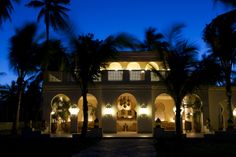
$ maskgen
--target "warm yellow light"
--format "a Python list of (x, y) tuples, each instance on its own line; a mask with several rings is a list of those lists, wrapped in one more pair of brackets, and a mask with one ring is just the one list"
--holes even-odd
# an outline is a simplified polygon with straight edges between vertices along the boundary
[(113, 109), (111, 108), (105, 108), (104, 113), (106, 115), (112, 115), (113, 111)]
[[(182, 108), (181, 106), (181, 110), (180, 114), (182, 115), (182, 114), (184, 110), (183, 106)], [(173, 110), (176, 115), (176, 107), (173, 107)]]
[(79, 111), (79, 109), (76, 104), (73, 104), (69, 109), (70, 114), (73, 116), (77, 116), (77, 115)]
[(55, 111), (53, 111), (49, 114), (54, 115), (55, 113)]
[(90, 116), (88, 120), (90, 122), (94, 121), (93, 120), (93, 117)]
[(234, 108), (233, 112), (233, 116), (236, 117), (236, 108)]
[(148, 109), (146, 108), (140, 108), (140, 115), (147, 115), (148, 113)]

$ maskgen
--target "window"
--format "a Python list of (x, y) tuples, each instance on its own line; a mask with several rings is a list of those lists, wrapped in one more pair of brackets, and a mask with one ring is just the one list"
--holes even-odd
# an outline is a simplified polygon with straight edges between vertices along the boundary
[(108, 81), (122, 81), (123, 79), (123, 71), (108, 71)]
[(62, 82), (62, 77), (61, 73), (57, 73), (53, 74), (49, 74), (49, 82)]
[(160, 81), (160, 79), (155, 73), (151, 72), (151, 81)]
[(101, 82), (101, 73), (96, 79), (95, 77), (93, 81), (96, 82)]
[(145, 71), (139, 71), (141, 70), (137, 71), (130, 71), (130, 80), (133, 81), (141, 81), (145, 79)]

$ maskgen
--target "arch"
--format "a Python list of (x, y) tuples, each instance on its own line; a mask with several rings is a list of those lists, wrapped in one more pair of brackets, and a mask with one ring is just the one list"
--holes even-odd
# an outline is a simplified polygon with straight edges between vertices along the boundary
[(155, 62), (150, 62), (146, 65), (145, 70), (152, 70), (154, 67), (157, 71), (158, 70), (160, 69), (157, 63)]
[(51, 101), (51, 107), (52, 109), (58, 106), (56, 105), (58, 104), (55, 104), (61, 101), (66, 102), (70, 102), (70, 101), (69, 97), (64, 94), (58, 94), (54, 96)]
[[(120, 95), (117, 99), (117, 106), (118, 110), (122, 110), (122, 109), (126, 110), (135, 109), (137, 102), (136, 97), (129, 93), (124, 93)], [(127, 102), (127, 104), (124, 103)]]
[(52, 110), (50, 114), (50, 132), (53, 133), (61, 134), (62, 133), (69, 133), (70, 131), (69, 126), (70, 120), (70, 116), (69, 109), (71, 105), (71, 101), (70, 101), (69, 97), (63, 94), (58, 94), (52, 98), (51, 103), (51, 108)]
[(203, 127), (203, 119), (202, 106), (202, 102), (200, 97), (196, 94), (188, 94), (183, 98), (182, 102), (183, 110), (182, 119), (184, 120), (184, 124), (183, 129), (188, 132), (201, 132), (201, 131)]
[(129, 131), (133, 132), (137, 131), (137, 116), (136, 109), (137, 101), (134, 95), (133, 95), (129, 93), (123, 93), (117, 98), (116, 102), (118, 111), (117, 112), (117, 132), (125, 131)]
[[(88, 118), (89, 124), (90, 122), (92, 126), (92, 123), (96, 118), (97, 117), (96, 112), (98, 103), (97, 98), (93, 95), (89, 93), (87, 94), (88, 108)], [(78, 106), (80, 110), (79, 109), (78, 117), (78, 121), (81, 122), (83, 121), (83, 97), (81, 96), (78, 101)]]
[(202, 105), (202, 103), (201, 99), (198, 95), (194, 94), (188, 94), (183, 98), (182, 103), (183, 106), (192, 107), (197, 109), (201, 109)]
[(118, 62), (113, 62), (109, 64), (108, 70), (123, 70), (123, 69), (120, 63)]
[(159, 95), (156, 98), (154, 104), (155, 102), (155, 121), (158, 117), (161, 121), (170, 122), (174, 122), (175, 116), (175, 112), (174, 114), (173, 108), (175, 107), (175, 103), (173, 98), (169, 95), (167, 93), (163, 93)]
[(225, 130), (227, 127), (227, 123), (228, 115), (227, 110), (228, 106), (227, 103), (227, 99), (220, 101), (218, 105), (218, 118), (219, 130)]
[(140, 63), (134, 62), (130, 62), (127, 66), (126, 70), (141, 70), (141, 68), (139, 64)]

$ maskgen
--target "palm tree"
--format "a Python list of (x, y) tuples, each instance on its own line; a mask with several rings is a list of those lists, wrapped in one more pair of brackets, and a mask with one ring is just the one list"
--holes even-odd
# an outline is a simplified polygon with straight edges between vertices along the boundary
[(45, 70), (56, 71), (62, 71), (66, 69), (64, 68), (68, 68), (69, 62), (67, 57), (66, 50), (62, 44), (63, 43), (59, 40), (55, 39), (51, 39), (48, 43), (46, 42), (42, 43), (40, 46), (40, 53), (37, 55), (39, 56), (38, 58), (41, 66), (41, 71), (44, 72)]
[(36, 55), (38, 47), (37, 41), (35, 40), (37, 29), (36, 24), (32, 23), (28, 24), (27, 24), (21, 28), (16, 30), (16, 34), (10, 38), (10, 43), (9, 60), (11, 68), (17, 73), (18, 77), (17, 76), (18, 94), (18, 103), (16, 113), (16, 119), (13, 124), (13, 133), (16, 134), (18, 129), (19, 125), (20, 112), (22, 95), (24, 91), (25, 87), (25, 77), (28, 76), (37, 69), (36, 59)]
[(236, 5), (236, 0), (213, 0), (216, 2), (220, 2), (226, 5), (235, 7)]
[(218, 62), (222, 69), (224, 74), (224, 79), (226, 92), (228, 107), (229, 116), (228, 123), (228, 127), (232, 127), (232, 120), (233, 118), (231, 102), (232, 94), (231, 84), (232, 78), (232, 70), (233, 66), (236, 62), (236, 34), (235, 30), (236, 18), (236, 10), (231, 11), (218, 16), (214, 19), (205, 27), (203, 37), (204, 41), (209, 45), (211, 52), (212, 55), (216, 58), (217, 58)]
[(14, 117), (15, 113), (14, 115), (14, 109), (17, 107), (15, 106), (17, 103), (17, 85), (15, 81), (12, 81), (10, 85), (0, 85), (0, 100), (4, 107), (5, 105), (6, 109), (4, 114), (6, 115), (5, 118), (6, 121), (13, 121)]
[(139, 47), (142, 49), (140, 50), (146, 51), (150, 51), (159, 49), (163, 48), (164, 44), (164, 40), (163, 42), (164, 37), (163, 34), (157, 32), (157, 29), (153, 27), (148, 27), (145, 31), (145, 37), (143, 42), (140, 42)]
[(17, 2), (17, 3), (21, 1), (19, 0), (1, 0), (0, 7), (0, 27), (4, 21), (8, 19), (9, 20), (11, 21), (11, 14), (13, 11), (14, 10), (12, 2)]
[[(110, 36), (103, 40), (94, 39), (94, 35), (92, 34), (82, 35), (78, 37), (71, 37), (70, 42), (71, 47), (73, 51), (72, 56), (74, 59), (72, 63), (71, 63), (73, 71), (73, 75), (75, 79), (79, 84), (80, 86), (83, 99), (83, 112), (84, 118), (81, 136), (84, 137), (86, 136), (88, 124), (88, 103), (87, 98), (88, 88), (89, 84), (93, 82), (93, 80), (97, 78), (101, 72), (101, 68), (106, 66), (107, 61), (110, 59), (115, 57), (119, 48), (122, 49), (122, 45), (129, 46), (133, 47), (131, 43), (127, 42), (126, 37), (124, 33), (122, 33), (115, 36)], [(128, 38), (129, 40), (129, 35)]]
[(164, 62), (164, 71), (153, 69), (153, 71), (163, 82), (168, 92), (173, 98), (175, 102), (176, 110), (176, 116), (175, 120), (176, 126), (176, 135), (179, 139), (182, 133), (181, 122), (181, 108), (182, 100), (186, 94), (192, 93), (197, 87), (196, 81), (193, 76), (193, 73), (195, 69), (194, 66), (197, 62), (196, 57), (197, 52), (197, 48), (194, 44), (190, 43), (186, 40), (180, 38), (180, 32), (184, 25), (176, 25), (169, 34), (168, 39), (168, 44), (164, 51), (160, 51), (162, 59)]
[(70, 4), (70, 0), (32, 0), (25, 6), (36, 8), (38, 9), (39, 8), (41, 9), (39, 13), (37, 18), (38, 20), (43, 19), (46, 27), (46, 41), (49, 42), (49, 29), (50, 25), (54, 30), (69, 28), (68, 27), (66, 20), (68, 17), (69, 16), (65, 13), (70, 10), (64, 6)]

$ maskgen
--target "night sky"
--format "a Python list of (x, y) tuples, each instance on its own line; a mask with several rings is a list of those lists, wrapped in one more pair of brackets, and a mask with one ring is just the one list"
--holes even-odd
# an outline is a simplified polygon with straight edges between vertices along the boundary
[[(199, 46), (201, 53), (206, 52), (206, 47), (202, 40), (202, 31), (206, 24), (210, 23), (213, 18), (229, 9), (221, 6), (220, 4), (213, 4), (213, 0), (70, 0), (72, 1), (70, 6), (67, 7), (72, 9), (68, 12), (71, 22), (78, 33), (93, 33), (97, 39), (105, 39), (107, 36), (121, 32), (127, 32), (137, 37), (139, 39), (143, 41), (145, 29), (150, 26), (157, 28), (158, 31), (165, 34), (171, 26), (176, 23), (185, 23), (187, 27), (184, 30), (184, 37), (195, 43)], [(9, 46), (9, 39), (14, 33), (14, 29), (22, 25), (26, 22), (36, 21), (38, 12), (39, 10), (28, 8), (24, 6), (29, 0), (22, 0), (21, 4), (14, 4), (15, 10), (12, 16), (12, 22), (6, 21), (0, 29), (0, 72), (8, 73), (4, 76), (0, 76), (0, 84), (4, 84), (9, 83), (16, 78), (14, 74), (7, 64), (9, 64), (7, 59)], [(43, 21), (40, 21), (40, 32), (46, 31)]]

